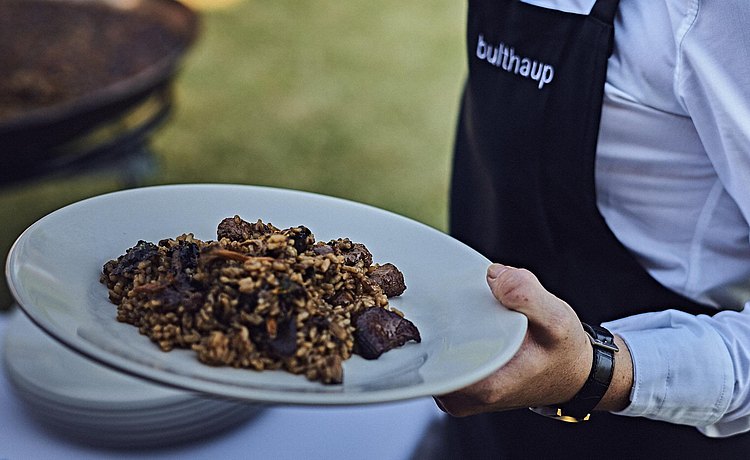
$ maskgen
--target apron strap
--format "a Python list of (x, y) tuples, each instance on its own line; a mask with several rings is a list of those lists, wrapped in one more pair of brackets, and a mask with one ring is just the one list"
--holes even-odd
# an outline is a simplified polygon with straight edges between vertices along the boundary
[(599, 20), (604, 23), (612, 25), (614, 22), (614, 18), (616, 14), (619, 0), (597, 0), (590, 13), (591, 16)]

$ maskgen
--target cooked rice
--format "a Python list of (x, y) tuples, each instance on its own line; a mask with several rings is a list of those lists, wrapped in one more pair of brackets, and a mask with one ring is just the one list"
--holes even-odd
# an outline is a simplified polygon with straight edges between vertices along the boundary
[(353, 314), (369, 307), (391, 308), (382, 288), (366, 275), (376, 267), (365, 247), (343, 238), (324, 243), (318, 242), (307, 228), (301, 226), (282, 230), (261, 221), (249, 225), (235, 215), (234, 222), (247, 224), (243, 235), (225, 235), (216, 241), (201, 241), (189, 233), (154, 244), (141, 241), (124, 255), (105, 263), (101, 280), (108, 287), (110, 300), (117, 305), (117, 320), (134, 325), (166, 352), (175, 348), (191, 348), (201, 362), (211, 365), (225, 365), (256, 370), (281, 369), (324, 383), (340, 383), (343, 379), (342, 362), (352, 356), (354, 345)]

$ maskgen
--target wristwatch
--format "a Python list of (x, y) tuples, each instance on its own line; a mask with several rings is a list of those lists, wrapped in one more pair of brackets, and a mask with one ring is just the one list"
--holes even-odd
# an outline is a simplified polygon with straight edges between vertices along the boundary
[(569, 401), (563, 404), (556, 406), (531, 407), (530, 410), (545, 416), (568, 422), (579, 422), (588, 420), (594, 408), (604, 396), (611, 382), (614, 373), (615, 353), (620, 350), (615, 343), (613, 334), (605, 328), (581, 323), (590, 340), (593, 347), (593, 359), (592, 368), (587, 380), (579, 392)]

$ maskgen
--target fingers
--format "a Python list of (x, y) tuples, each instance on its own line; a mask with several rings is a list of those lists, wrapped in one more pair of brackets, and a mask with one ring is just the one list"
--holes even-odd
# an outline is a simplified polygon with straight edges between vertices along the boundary
[(433, 398), (439, 409), (449, 415), (455, 417), (463, 417), (480, 413), (493, 411), (493, 407), (479, 403), (474, 398), (470, 397), (464, 392), (459, 391)]

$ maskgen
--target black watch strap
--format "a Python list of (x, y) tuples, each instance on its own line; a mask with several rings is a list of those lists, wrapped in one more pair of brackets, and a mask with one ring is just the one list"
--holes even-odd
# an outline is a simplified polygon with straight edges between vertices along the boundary
[(593, 361), (591, 370), (588, 378), (579, 392), (568, 402), (556, 407), (532, 408), (535, 412), (562, 420), (574, 422), (587, 420), (590, 414), (603, 397), (608, 389), (614, 373), (615, 352), (620, 351), (614, 342), (614, 337), (607, 329), (582, 323), (584, 329), (588, 335), (593, 347)]

